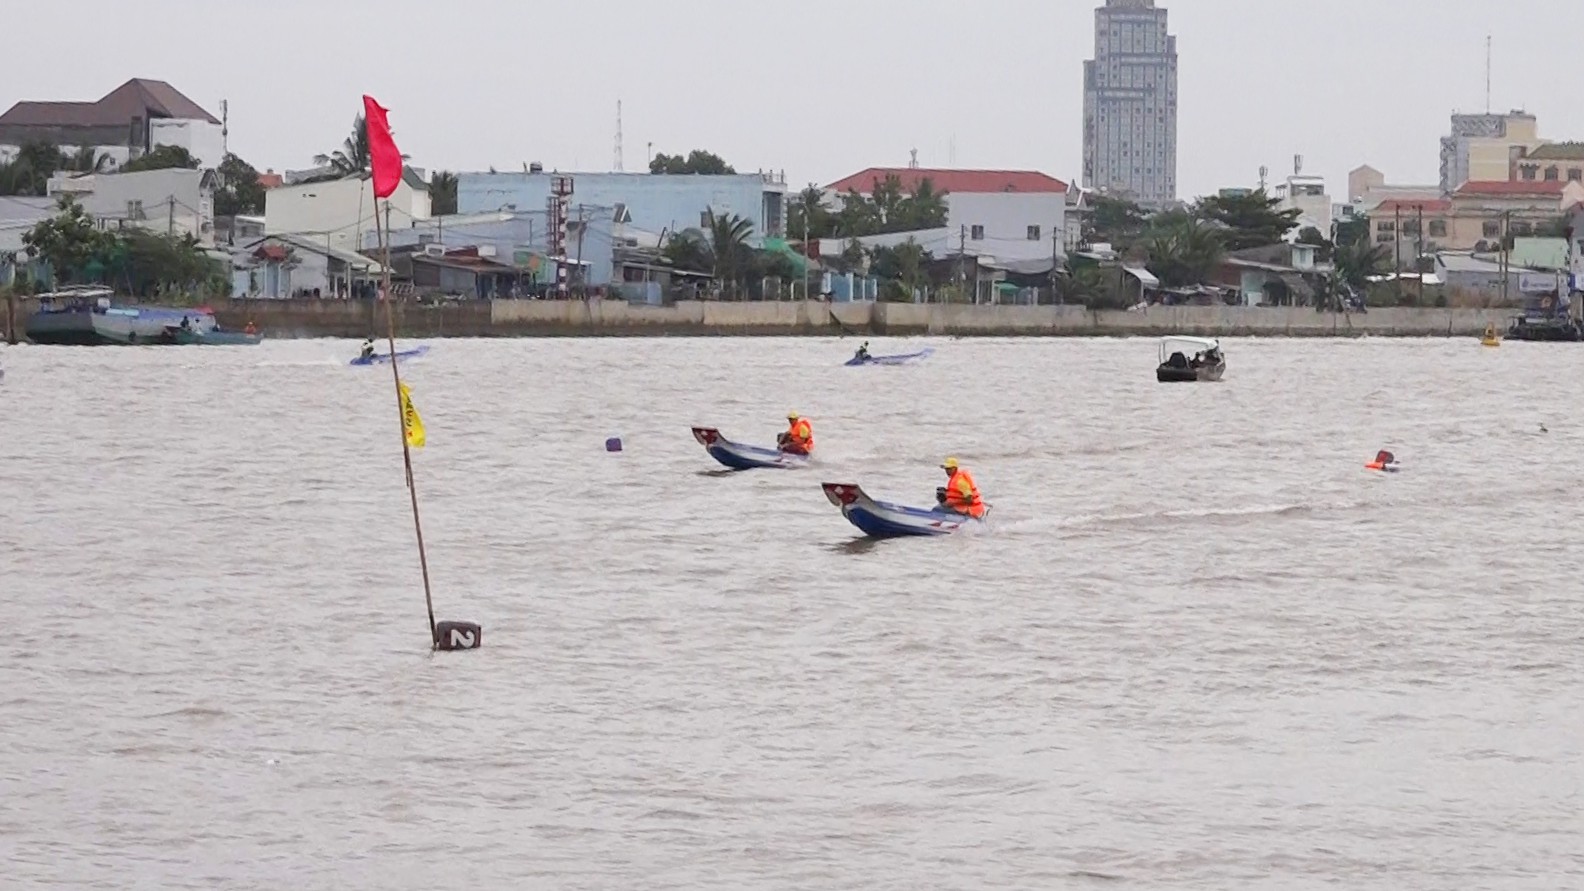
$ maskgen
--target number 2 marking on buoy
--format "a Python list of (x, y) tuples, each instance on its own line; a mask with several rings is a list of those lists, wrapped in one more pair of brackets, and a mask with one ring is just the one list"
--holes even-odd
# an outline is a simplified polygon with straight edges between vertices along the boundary
[(465, 632), (459, 629), (452, 629), (450, 633), (450, 644), (453, 649), (459, 648), (463, 649), (474, 648), (476, 639), (475, 636), (471, 631)]

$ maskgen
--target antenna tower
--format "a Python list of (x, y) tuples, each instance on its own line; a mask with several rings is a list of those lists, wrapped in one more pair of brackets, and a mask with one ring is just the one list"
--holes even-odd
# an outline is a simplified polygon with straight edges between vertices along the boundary
[(1492, 37), (1488, 33), (1486, 44), (1486, 61), (1485, 106), (1486, 114), (1490, 114), (1492, 105), (1491, 101), (1492, 59)]
[(614, 147), (614, 171), (623, 173), (623, 144), (622, 121), (622, 101), (617, 100), (616, 127)]
[(220, 103), (220, 107), (222, 114), (222, 155), (228, 154), (228, 100), (222, 99)]

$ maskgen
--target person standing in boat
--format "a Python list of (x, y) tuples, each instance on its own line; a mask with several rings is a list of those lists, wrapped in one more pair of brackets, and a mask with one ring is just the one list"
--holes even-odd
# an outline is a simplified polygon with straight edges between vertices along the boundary
[(870, 358), (869, 345), (866, 340), (858, 349), (855, 353), (854, 358), (859, 361), (866, 361)]
[(937, 500), (940, 505), (950, 510), (977, 518), (982, 518), (987, 511), (980, 493), (971, 475), (961, 467), (957, 458), (949, 456), (941, 466), (949, 478), (946, 486), (937, 490)]
[(375, 348), (373, 338), (367, 337), (363, 343), (361, 349), (361, 359), (365, 361), (372, 360), (375, 354)]
[(789, 429), (778, 437), (778, 444), (781, 451), (786, 453), (806, 456), (811, 454), (814, 447), (814, 441), (811, 422), (794, 411), (788, 414)]

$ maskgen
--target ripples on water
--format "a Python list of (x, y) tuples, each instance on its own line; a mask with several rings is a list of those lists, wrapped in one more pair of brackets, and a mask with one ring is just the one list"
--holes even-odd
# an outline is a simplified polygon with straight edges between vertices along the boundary
[[(1578, 497), (1584, 418), (1571, 401), (1584, 350), (1453, 341), (1234, 341), (1222, 385), (1155, 385), (1152, 341), (944, 340), (920, 367), (843, 369), (853, 342), (809, 339), (441, 341), (408, 375), (431, 437), (416, 461), (440, 616), (483, 622), (485, 650), (429, 655), (388, 373), (345, 367), (353, 342), (285, 341), (251, 349), (7, 349), (0, 393), (0, 845), (6, 887), (735, 889), (1228, 888), (1584, 888), (1584, 718)], [(996, 507), (992, 533), (949, 540), (863, 543), (818, 492), (821, 479), (861, 482), (877, 496), (928, 503), (945, 453), (960, 455)], [(719, 476), (686, 429), (697, 422), (768, 443), (790, 408), (816, 419), (820, 469)], [(1377, 447), (1394, 448), (1409, 470), (1388, 479), (1361, 470)], [(624, 436), (626, 453), (604, 453), (606, 435)]]

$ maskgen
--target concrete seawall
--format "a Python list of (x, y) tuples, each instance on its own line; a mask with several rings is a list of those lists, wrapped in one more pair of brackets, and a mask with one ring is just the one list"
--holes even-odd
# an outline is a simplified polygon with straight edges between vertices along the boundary
[[(1091, 310), (1078, 306), (979, 306), (944, 304), (832, 304), (802, 301), (757, 303), (681, 302), (663, 308), (608, 300), (575, 301), (502, 300), (457, 302), (441, 306), (396, 305), (398, 334), (411, 337), (729, 335), (839, 335), (1086, 336), (1156, 336), (1175, 334), (1210, 336), (1478, 336), (1490, 322), (1503, 329), (1511, 309), (1382, 308), (1359, 314), (1316, 313), (1312, 308), (1152, 307), (1144, 311)], [(269, 337), (360, 337), (384, 331), (383, 311), (370, 301), (295, 299), (291, 300), (217, 300), (211, 304), (224, 326), (239, 330), (251, 321)], [(16, 320), (19, 329), (37, 304), (32, 300), (16, 300)]]

